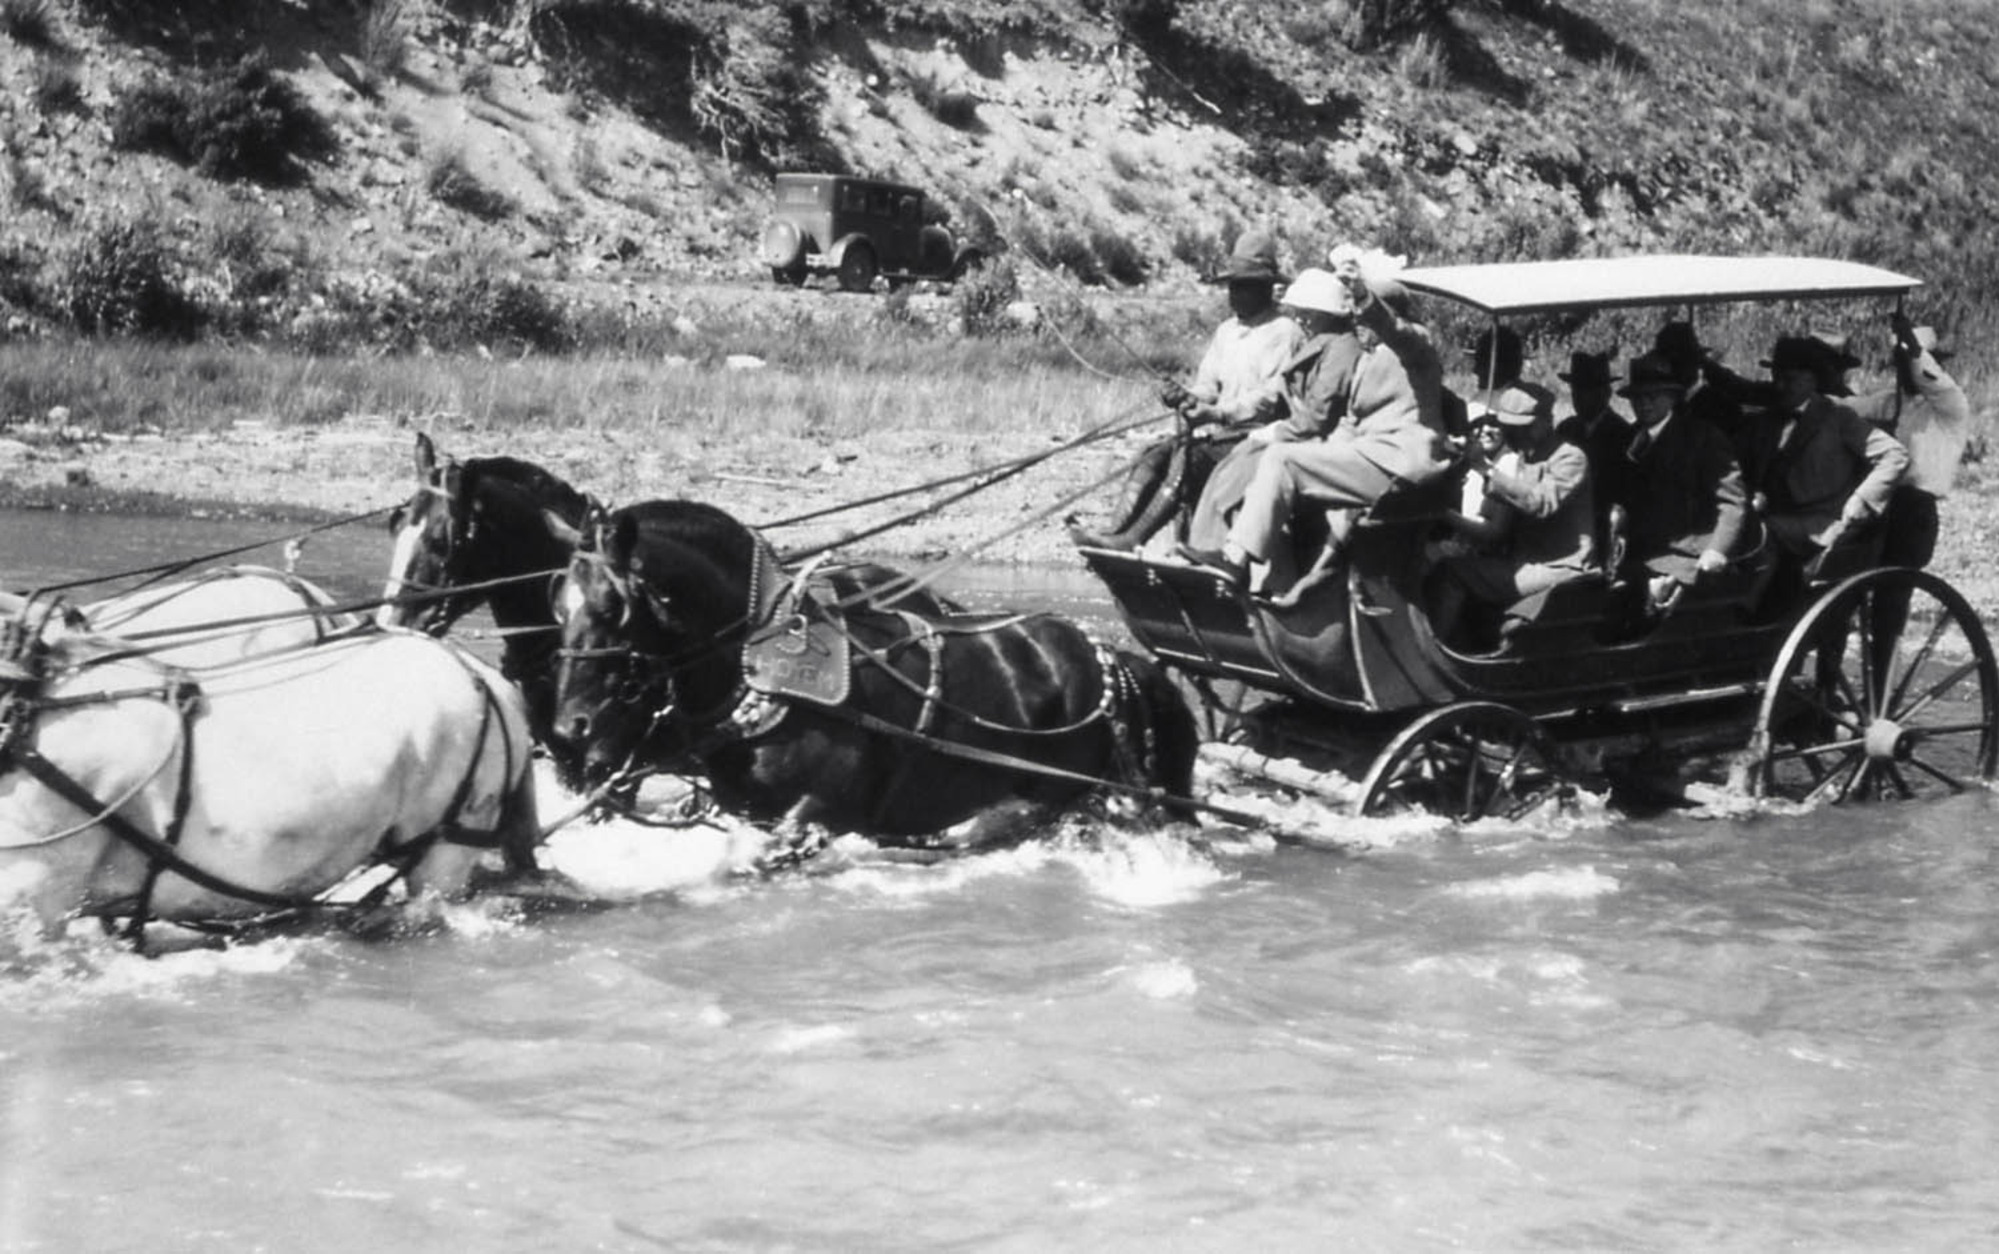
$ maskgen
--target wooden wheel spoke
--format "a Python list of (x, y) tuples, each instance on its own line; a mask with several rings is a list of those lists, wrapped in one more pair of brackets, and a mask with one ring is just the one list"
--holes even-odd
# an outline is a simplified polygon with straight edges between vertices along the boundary
[(1816, 775), (1816, 781), (1813, 787), (1801, 800), (1808, 805), (1820, 800), (1839, 780), (1842, 773), (1848, 774), (1848, 784), (1840, 789), (1839, 798), (1846, 796), (1846, 788), (1850, 787), (1851, 779), (1866, 762), (1866, 757), (1860, 746), (1855, 744), (1849, 757), (1833, 765), (1821, 775)]
[(1858, 717), (1845, 710), (1838, 709), (1822, 700), (1815, 686), (1811, 688), (1793, 688), (1789, 695), (1826, 718), (1844, 726), (1858, 735), (1863, 729)]
[(1852, 739), (1844, 739), (1823, 742), (1815, 745), (1802, 745), (1774, 751), (1768, 756), (1771, 762), (1776, 762), (1806, 759), (1815, 759), (1824, 755), (1849, 751), (1860, 747), (1860, 742)]
[(1914, 767), (1942, 783), (1954, 793), (1962, 793), (1969, 787), (1968, 783), (1917, 756), (1912, 755), (1905, 764)]
[(1891, 710), (1899, 707), (1911, 683), (1926, 663), (1952, 620), (1946, 616), (1940, 614), (1933, 622), (1922, 644), (1911, 658), (1907, 666), (1902, 672), (1887, 706)]
[(1899, 722), (1905, 722), (1920, 713), (1963, 679), (1978, 670), (1978, 663), (1973, 659), (1954, 668), (1926, 690), (1906, 708), (1895, 711), (1891, 716)]
[(1873, 590), (1869, 589), (1867, 595), (1862, 598), (1855, 615), (1858, 639), (1857, 651), (1861, 692), (1866, 698), (1865, 704), (1856, 702), (1856, 707), (1878, 714), (1885, 691), (1886, 683), (1878, 683), (1874, 670), (1873, 651), (1872, 612), (1874, 601)]

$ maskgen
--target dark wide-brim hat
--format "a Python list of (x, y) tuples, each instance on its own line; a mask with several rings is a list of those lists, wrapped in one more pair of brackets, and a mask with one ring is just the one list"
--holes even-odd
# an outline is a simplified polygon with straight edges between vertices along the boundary
[(1244, 232), (1237, 240), (1229, 258), (1206, 278), (1207, 282), (1217, 284), (1236, 282), (1268, 282), (1273, 284), (1285, 282), (1287, 278), (1278, 263), (1276, 241), (1267, 231), (1253, 229)]
[(1708, 356), (1708, 351), (1700, 342), (1693, 324), (1682, 319), (1665, 323), (1655, 335), (1653, 353), (1664, 356), (1669, 362), (1681, 365), (1696, 365)]
[(1629, 397), (1637, 394), (1668, 391), (1682, 396), (1687, 390), (1672, 362), (1663, 352), (1652, 352), (1635, 357), (1629, 364), (1625, 384), (1616, 391), (1619, 396)]
[(1761, 366), (1774, 372), (1802, 370), (1823, 376), (1829, 368), (1836, 368), (1837, 359), (1823, 342), (1808, 336), (1783, 336), (1776, 341), (1769, 356), (1761, 361)]
[(1571, 354), (1570, 370), (1558, 373), (1558, 378), (1574, 387), (1586, 387), (1609, 388), (1613, 381), (1610, 353), (1591, 353), (1578, 351)]

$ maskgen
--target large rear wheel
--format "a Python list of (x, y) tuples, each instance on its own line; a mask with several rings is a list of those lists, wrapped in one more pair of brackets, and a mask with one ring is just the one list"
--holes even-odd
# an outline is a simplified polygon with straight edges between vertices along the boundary
[(1569, 790), (1552, 765), (1552, 744), (1541, 726), (1512, 707), (1490, 702), (1461, 702), (1428, 712), (1398, 734), (1377, 756), (1363, 784), (1358, 814), (1374, 818), (1422, 810), (1462, 823), (1484, 818), (1516, 819), (1568, 795)]
[(1822, 596), (1796, 624), (1774, 664), (1749, 749), (1750, 785), (1755, 794), (1799, 802), (1905, 799), (1950, 795), (1992, 780), (1999, 755), (1999, 670), (1985, 628), (1964, 598), (1940, 578), (1918, 570), (1880, 569), (1853, 576)]

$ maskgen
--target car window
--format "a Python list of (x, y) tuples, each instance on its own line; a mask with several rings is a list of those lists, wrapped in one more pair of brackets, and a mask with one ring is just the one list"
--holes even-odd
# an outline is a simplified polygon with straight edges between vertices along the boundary
[(897, 220), (899, 225), (910, 228), (919, 227), (921, 215), (919, 198), (914, 196), (903, 196), (897, 206)]

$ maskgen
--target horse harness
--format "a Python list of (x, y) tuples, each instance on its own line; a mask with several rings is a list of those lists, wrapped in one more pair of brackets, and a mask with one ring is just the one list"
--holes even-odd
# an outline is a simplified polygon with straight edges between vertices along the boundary
[[(1051, 737), (1076, 733), (1100, 722), (1108, 723), (1121, 770), (1128, 779), (1150, 778), (1157, 749), (1149, 720), (1141, 720), (1138, 760), (1133, 762), (1131, 728), (1126, 716), (1138, 697), (1136, 681), (1113, 649), (1091, 636), (1103, 682), (1096, 707), (1059, 728), (1024, 728), (996, 722), (944, 699), (944, 652), (950, 638), (982, 635), (1014, 627), (1032, 614), (970, 615), (943, 624), (906, 610), (882, 610), (901, 619), (909, 635), (879, 649), (854, 636), (842, 607), (834, 603), (817, 576), (818, 561), (794, 574), (786, 574), (767, 545), (758, 538), (743, 622), (751, 625), (743, 646), (739, 679), (731, 693), (711, 709), (694, 715), (679, 710), (670, 692), (653, 714), (642, 744), (659, 725), (674, 719), (699, 731), (683, 751), (696, 761), (730, 744), (748, 743), (773, 733), (798, 701), (868, 731), (913, 743), (943, 755), (997, 767), (1098, 785), (1114, 782), (932, 735), (940, 711), (986, 730), (1012, 735)], [(918, 715), (907, 728), (849, 705), (851, 674), (862, 659), (920, 699)], [(921, 647), (927, 660), (925, 680), (913, 680), (894, 666), (894, 653), (905, 647)], [(563, 651), (573, 656), (622, 656), (629, 665), (649, 661), (683, 665), (693, 658), (667, 659), (629, 649)], [(878, 804), (885, 809), (915, 764), (905, 757)], [(627, 680), (626, 700), (638, 700), (644, 694), (638, 680)]]
[[(51, 845), (99, 825), (140, 854), (146, 861), (146, 875), (133, 897), (123, 935), (136, 945), (141, 944), (159, 876), (171, 872), (210, 892), (266, 908), (272, 913), (250, 922), (265, 924), (328, 907), (324, 894), (268, 893), (212, 872), (187, 858), (178, 847), (192, 803), (193, 727), (203, 699), (199, 682), (185, 670), (155, 661), (163, 676), (158, 683), (57, 698), (29, 693), (27, 685), (41, 686), (47, 680), (42, 635), (53, 615), (31, 603), (20, 616), (0, 624), (0, 772), (13, 765), (88, 817), (79, 823), (15, 848)], [(178, 738), (161, 761), (122, 796), (107, 803), (39, 751), (34, 742), (38, 715), (46, 711), (147, 698), (157, 699), (175, 710)], [(393, 859), (396, 871), (351, 905), (356, 910), (375, 907), (439, 840), (480, 848), (498, 847), (498, 831), (472, 832), (456, 823), (474, 785), (497, 701), (489, 686), (467, 665), (467, 674), (482, 695), (480, 728), (470, 764), (438, 825), (400, 847), (389, 847), (386, 834), (373, 864)], [(179, 749), (179, 776), (169, 823), (163, 836), (147, 831), (122, 813), (123, 807), (165, 768)], [(75, 674), (93, 664), (133, 657), (121, 651), (69, 668)], [(106, 921), (120, 913), (115, 903), (104, 911)]]

